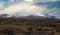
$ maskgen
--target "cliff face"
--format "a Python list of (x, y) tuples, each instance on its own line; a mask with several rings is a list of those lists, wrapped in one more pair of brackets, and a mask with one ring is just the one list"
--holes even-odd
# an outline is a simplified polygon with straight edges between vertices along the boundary
[[(10, 17), (10, 18), (0, 18), (0, 32), (1, 32), (1, 34), (14, 35), (15, 34), (16, 35), (22, 34), (23, 35), (25, 34), (25, 35), (35, 35), (36, 34), (36, 35), (41, 35), (41, 34), (45, 35), (45, 34), (47, 35), (48, 32), (48, 35), (52, 34), (51, 35), (60, 35), (59, 33), (60, 33), (60, 30), (59, 29), (60, 29), (60, 19), (55, 19), (55, 18), (41, 18), (41, 19), (36, 19), (36, 18), (35, 19), (31, 19), (31, 18), (28, 19), (25, 17), (25, 18), (20, 18), (20, 17), (19, 18)], [(46, 32), (44, 33), (44, 32)], [(8, 33), (9, 32), (9, 33)], [(40, 34), (39, 34), (40, 33)]]

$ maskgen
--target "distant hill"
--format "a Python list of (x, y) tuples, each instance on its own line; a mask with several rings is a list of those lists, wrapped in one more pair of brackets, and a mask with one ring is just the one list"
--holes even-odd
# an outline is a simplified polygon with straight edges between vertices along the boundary
[(14, 17), (12, 15), (8, 14), (2, 14), (1, 13), (0, 18), (7, 18)]
[(41, 19), (46, 18), (42, 16), (38, 16), (30, 15), (23, 18), (30, 19)]
[(15, 18), (19, 18), (30, 19), (46, 19), (49, 18), (58, 19), (60, 18), (54, 17), (56, 16), (46, 14), (43, 16), (35, 16), (35, 15), (23, 16), (16, 17), (15, 15), (6, 14), (2, 14), (1, 13), (0, 18), (11, 18), (11, 17)]

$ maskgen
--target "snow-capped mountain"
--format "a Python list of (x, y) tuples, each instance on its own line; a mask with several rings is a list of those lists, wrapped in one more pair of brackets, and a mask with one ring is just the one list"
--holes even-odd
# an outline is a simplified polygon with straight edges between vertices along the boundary
[(45, 16), (41, 16), (33, 15), (23, 16), (19, 16), (17, 17), (16, 15), (6, 14), (2, 14), (1, 13), (0, 18), (11, 18), (12, 17), (17, 18), (21, 18), (32, 19), (42, 19), (49, 18), (58, 19), (58, 18), (52, 15), (48, 15), (46, 14)]
[(0, 17), (3, 18), (9, 18), (14, 16), (7, 14), (6, 14), (1, 14)]

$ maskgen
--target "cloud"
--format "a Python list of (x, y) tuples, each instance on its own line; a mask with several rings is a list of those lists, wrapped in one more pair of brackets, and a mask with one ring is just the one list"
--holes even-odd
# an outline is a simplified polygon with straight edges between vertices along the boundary
[(53, 15), (57, 15), (57, 11), (58, 13), (60, 11), (59, 8), (60, 4), (59, 6), (58, 2), (54, 2), (58, 0), (32, 0), (34, 1), (30, 0), (10, 0), (6, 3), (7, 2), (3, 2), (3, 4), (0, 4), (0, 10), (1, 14), (7, 14), (5, 13), (10, 14), (20, 16), (35, 15), (40, 16), (44, 16), (46, 14)]
[[(31, 15), (32, 13), (33, 15), (39, 15), (39, 16), (42, 16), (42, 13), (47, 9), (41, 6), (36, 6), (36, 5), (34, 5), (33, 3), (30, 2), (24, 1), (22, 2), (11, 4), (10, 5), (2, 11), (2, 13), (12, 14), (18, 12), (18, 13), (22, 13), (22, 16), (24, 14), (24, 15)], [(27, 12), (28, 14), (26, 14)], [(23, 12), (23, 13), (22, 12)], [(21, 14), (20, 15), (21, 15)]]
[(34, 0), (35, 3), (43, 2), (47, 2), (56, 1), (58, 0)]
[(60, 17), (60, 3), (59, 5), (60, 1), (57, 1), (53, 0), (55, 1), (43, 2), (38, 2), (34, 4), (40, 6), (41, 6), (41, 5), (46, 7), (47, 10), (46, 11), (48, 12), (42, 13), (46, 16), (45, 14), (49, 15), (53, 15), (57, 17)]

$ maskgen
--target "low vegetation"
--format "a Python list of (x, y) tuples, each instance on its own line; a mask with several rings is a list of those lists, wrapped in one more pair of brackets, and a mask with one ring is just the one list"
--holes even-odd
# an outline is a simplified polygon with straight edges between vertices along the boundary
[[(41, 35), (47, 34), (47, 33), (43, 33), (45, 32), (49, 32), (48, 33), (48, 34), (49, 35), (60, 35), (59, 32), (60, 34), (60, 19), (49, 18), (39, 19), (32, 19), (20, 18), (16, 18), (12, 17), (10, 18), (0, 18), (0, 30), (1, 34), (0, 32), (1, 35), (7, 34), (8, 35), (13, 35), (17, 34), (15, 35), (19, 35), (19, 33), (23, 35), (26, 34), (27, 35), (36, 35), (34, 34), (38, 35), (40, 35), (43, 34)], [(12, 33), (16, 33), (14, 34)], [(50, 31), (51, 31), (51, 32), (50, 33)], [(34, 33), (34, 32), (35, 32), (36, 33)], [(3, 34), (3, 33), (4, 33), (5, 34)], [(25, 34), (23, 34), (23, 33), (24, 33)], [(59, 34), (57, 34), (57, 33), (58, 33)]]

